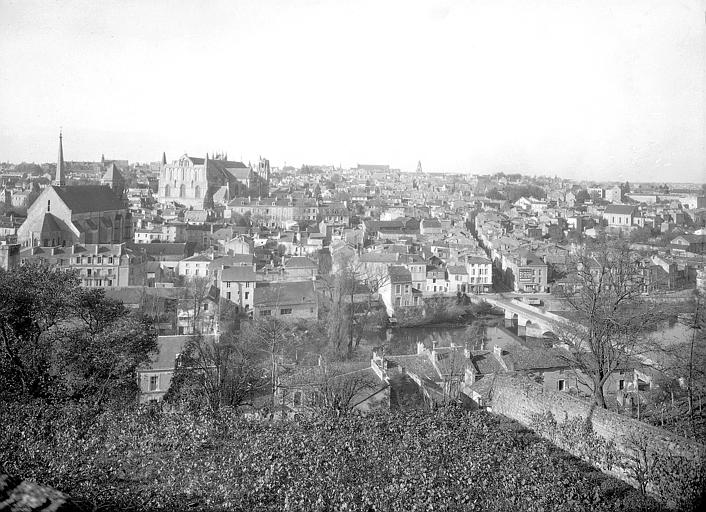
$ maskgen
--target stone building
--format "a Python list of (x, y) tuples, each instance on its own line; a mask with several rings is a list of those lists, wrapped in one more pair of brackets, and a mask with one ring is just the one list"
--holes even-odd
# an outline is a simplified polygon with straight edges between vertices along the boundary
[(53, 184), (46, 187), (28, 209), (26, 221), (18, 228), (17, 240), (23, 247), (40, 246), (46, 247), (93, 243), (120, 243), (132, 240), (132, 218), (127, 205), (123, 198), (124, 181), (117, 167), (111, 166), (104, 177), (107, 185), (66, 186), (66, 168), (63, 157), (62, 137), (60, 134), (57, 170)]
[(191, 208), (200, 209), (212, 208), (215, 203), (226, 204), (231, 198), (239, 196), (267, 196), (269, 192), (269, 162), (261, 159), (256, 171), (249, 166), (241, 162), (227, 160), (227, 156), (216, 155), (213, 159), (207, 155), (203, 158), (191, 157), (186, 154), (168, 165), (164, 157), (160, 175), (158, 197), (160, 203), (175, 202)]

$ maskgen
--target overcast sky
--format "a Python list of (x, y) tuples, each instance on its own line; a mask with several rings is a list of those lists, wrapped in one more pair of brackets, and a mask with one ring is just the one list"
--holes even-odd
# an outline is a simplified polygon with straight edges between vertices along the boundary
[(419, 1), (213, 0), (113, 0), (60, 1), (0, 0), (0, 161), (54, 161), (59, 127), (63, 127), (65, 157), (69, 160), (98, 160), (101, 155), (133, 161), (158, 160), (165, 150), (170, 161), (185, 152), (199, 156), (223, 149), (231, 159), (254, 160), (262, 154), (275, 165), (383, 163), (412, 171), (420, 159), (426, 170), (547, 174), (567, 177), (640, 181), (706, 181), (706, 0), (479, 0), (424, 2)]

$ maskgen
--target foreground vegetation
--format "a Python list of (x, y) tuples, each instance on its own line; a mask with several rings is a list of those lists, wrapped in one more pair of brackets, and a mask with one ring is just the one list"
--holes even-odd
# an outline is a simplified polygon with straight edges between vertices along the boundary
[(467, 412), (454, 408), (437, 411), (359, 416), (330, 416), (296, 422), (248, 422), (223, 409), (217, 416), (163, 411), (159, 408), (107, 411), (97, 415), (75, 403), (68, 407), (37, 401), (27, 404), (3, 404), (0, 413), (0, 457), (8, 472), (45, 483), (104, 509), (141, 510), (460, 510), (656, 510), (658, 505), (626, 485), (591, 468), (514, 423), (483, 412)]

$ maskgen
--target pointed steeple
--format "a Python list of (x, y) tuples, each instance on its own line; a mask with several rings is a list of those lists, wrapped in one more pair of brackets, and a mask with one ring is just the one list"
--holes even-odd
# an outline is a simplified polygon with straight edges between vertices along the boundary
[(63, 186), (66, 184), (65, 179), (65, 167), (63, 155), (63, 138), (62, 133), (60, 130), (59, 139), (59, 145), (57, 165), (54, 183), (55, 186)]
[(163, 152), (162, 159), (161, 161), (162, 165), (163, 166), (167, 164), (166, 154), (167, 153)]

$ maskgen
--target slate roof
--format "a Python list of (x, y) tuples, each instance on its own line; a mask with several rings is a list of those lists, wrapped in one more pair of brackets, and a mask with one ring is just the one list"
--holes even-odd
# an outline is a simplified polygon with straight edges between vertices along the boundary
[(99, 212), (124, 209), (122, 203), (110, 188), (106, 186), (85, 185), (81, 186), (69, 186), (53, 187), (56, 193), (72, 212), (73, 214), (91, 212)]
[(303, 281), (299, 282), (261, 282), (257, 284), (254, 294), (254, 303), (258, 306), (312, 304), (316, 302), (315, 288), (313, 281)]
[(106, 171), (103, 175), (101, 180), (106, 181), (115, 182), (120, 184), (124, 184), (124, 179), (120, 171), (115, 163), (110, 163), (107, 167)]
[(311, 268), (318, 269), (318, 265), (309, 259), (308, 258), (299, 256), (300, 257), (294, 257), (287, 261), (284, 265), (286, 269), (290, 269)]
[(390, 278), (390, 283), (402, 283), (411, 282), (412, 280), (411, 274), (409, 270), (402, 266), (390, 266), (388, 271)]
[(404, 368), (406, 372), (421, 377), (425, 377), (431, 380), (437, 380), (439, 377), (437, 372), (427, 355), (419, 354), (421, 355), (414, 354), (410, 355), (385, 356), (385, 358), (390, 363), (389, 368)]
[(44, 233), (60, 231), (64, 231), (67, 229), (60, 225), (59, 219), (50, 213), (45, 213), (42, 224), (41, 232)]
[(187, 256), (187, 243), (150, 243), (148, 244), (131, 244), (130, 247), (134, 250), (145, 253), (152, 256), (164, 256), (168, 255), (173, 256), (180, 256), (183, 258)]
[(249, 281), (252, 282), (256, 281), (256, 273), (253, 271), (252, 266), (238, 266), (234, 267), (229, 267), (222, 270), (221, 275), (221, 281), (245, 282)]
[(614, 205), (610, 204), (606, 208), (603, 214), (630, 215), (634, 214), (635, 210), (634, 206), (626, 205)]

